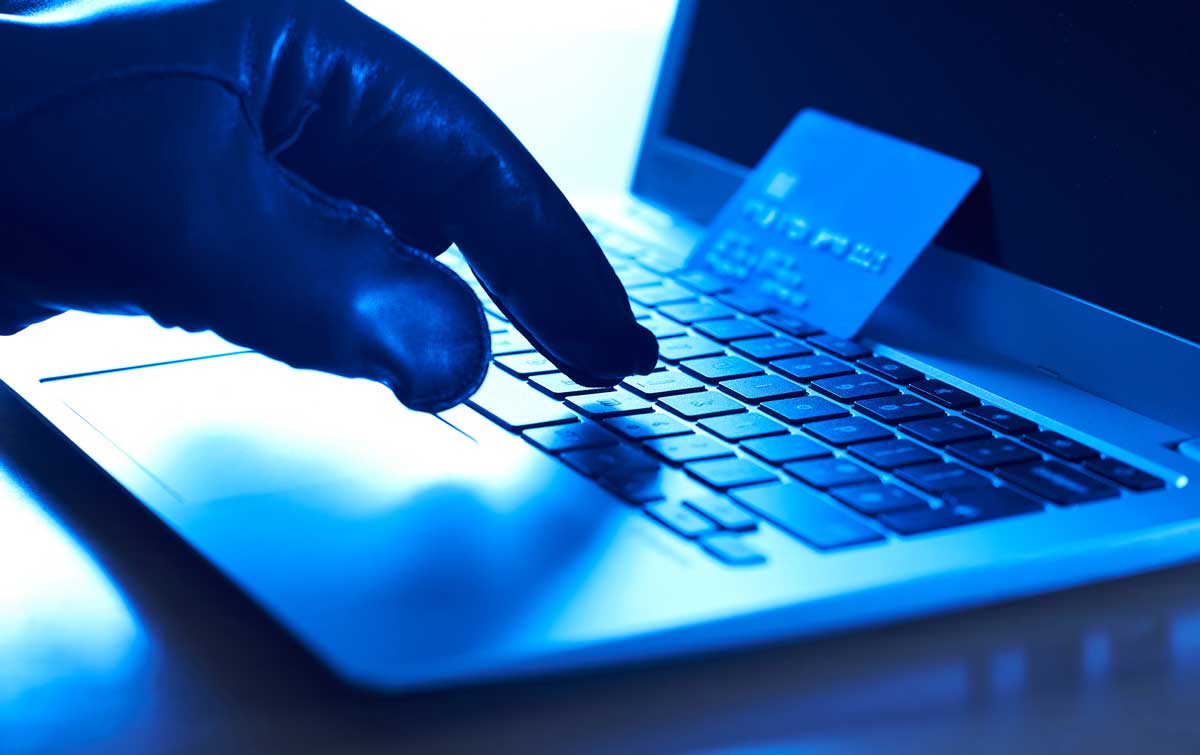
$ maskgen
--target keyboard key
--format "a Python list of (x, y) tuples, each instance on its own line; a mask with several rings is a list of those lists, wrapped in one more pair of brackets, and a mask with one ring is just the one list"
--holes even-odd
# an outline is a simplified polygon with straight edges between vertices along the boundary
[(740, 535), (727, 533), (719, 533), (703, 538), (700, 542), (702, 547), (708, 552), (726, 564), (737, 566), (746, 566), (764, 563), (766, 559), (761, 553), (753, 549)]
[(805, 390), (801, 385), (782, 377), (775, 375), (762, 375), (758, 376), (723, 381), (718, 388), (741, 400), (756, 403), (760, 401), (787, 398), (805, 395)]
[(778, 477), (775, 472), (747, 459), (733, 458), (693, 462), (685, 465), (686, 472), (714, 488), (722, 490), (730, 488), (777, 481)]
[(873, 516), (914, 508), (928, 508), (928, 504), (919, 497), (896, 485), (877, 483), (834, 488), (830, 493), (837, 499), (866, 515)]
[(700, 427), (729, 442), (737, 442), (748, 439), (766, 436), (783, 434), (787, 432), (787, 428), (778, 422), (758, 413), (751, 412), (717, 417), (703, 420), (698, 423)]
[(761, 406), (765, 412), (792, 424), (800, 424), (839, 417), (848, 416), (849, 412), (843, 407), (823, 398), (814, 396), (799, 397), (765, 402)]
[(698, 495), (685, 498), (684, 504), (702, 514), (723, 529), (738, 531), (749, 531), (757, 528), (757, 519), (744, 509), (726, 498), (715, 495)]
[(1129, 489), (1141, 492), (1151, 490), (1163, 488), (1165, 484), (1163, 480), (1123, 462), (1111, 458), (1090, 459), (1084, 463), (1085, 468), (1109, 480), (1117, 483)]
[(705, 385), (694, 378), (676, 371), (653, 372), (649, 375), (635, 375), (625, 379), (622, 384), (631, 391), (645, 398), (652, 399), (666, 396), (705, 390)]
[(897, 477), (927, 492), (938, 495), (971, 487), (990, 486), (990, 482), (987, 478), (961, 465), (950, 462), (939, 462), (928, 464), (901, 468), (894, 471)]
[(518, 333), (510, 332), (494, 334), (491, 339), (492, 343), (492, 353), (494, 357), (510, 354), (535, 351), (532, 344), (523, 336)]
[(1115, 497), (1120, 494), (1118, 488), (1081, 471), (1056, 461), (1042, 461), (1002, 468), (996, 473), (1003, 479), (1027, 490), (1040, 497), (1062, 505), (1088, 502)]
[(573, 451), (562, 454), (561, 458), (567, 464), (581, 473), (594, 479), (626, 479), (632, 474), (638, 472), (658, 472), (662, 467), (657, 460), (631, 445), (620, 445), (611, 447)]
[(840, 486), (867, 483), (877, 483), (880, 479), (866, 469), (848, 460), (833, 458), (796, 462), (785, 465), (784, 470), (808, 484), (821, 489), (826, 489)]
[(675, 280), (687, 287), (704, 295), (710, 295), (728, 291), (730, 287), (729, 283), (716, 275), (702, 270), (691, 270), (674, 275)]
[(519, 377), (524, 377), (532, 375), (555, 372), (559, 369), (544, 356), (535, 352), (504, 355), (496, 357), (494, 361), (507, 371)]
[(753, 291), (735, 291), (718, 294), (716, 298), (720, 301), (744, 313), (754, 316), (761, 315), (773, 311), (776, 307), (775, 301), (768, 297)]
[(895, 387), (872, 376), (859, 374), (852, 374), (845, 376), (816, 380), (811, 383), (811, 387), (815, 390), (843, 402), (851, 402), (859, 400), (893, 395), (899, 393)]
[(644, 504), (665, 498), (665, 492), (663, 488), (661, 476), (657, 470), (628, 470), (622, 469), (613, 471), (597, 481), (604, 487), (627, 502), (633, 504)]
[(579, 418), (565, 407), (521, 381), (498, 369), (490, 369), (479, 390), (469, 399), (467, 403), (507, 429), (514, 431), (539, 426), (576, 422)]
[(546, 394), (559, 399), (569, 396), (603, 392), (609, 389), (601, 387), (582, 386), (561, 373), (550, 373), (531, 376), (529, 382)]
[(1099, 456), (1099, 452), (1092, 448), (1053, 431), (1046, 430), (1025, 435), (1024, 440), (1034, 447), (1069, 461), (1081, 461)]
[(849, 417), (840, 419), (828, 420), (806, 424), (804, 430), (832, 445), (842, 447), (857, 443), (875, 441), (894, 438), (892, 430), (864, 418), (856, 417)]
[(717, 528), (714, 523), (691, 508), (678, 501), (664, 501), (650, 505), (645, 508), (646, 513), (681, 536), (691, 539), (697, 538), (703, 535), (715, 532)]
[(778, 465), (790, 462), (832, 456), (831, 452), (825, 447), (812, 440), (799, 435), (791, 434), (782, 436), (771, 436), (746, 441), (742, 444), (742, 448), (757, 457), (771, 464)]
[(711, 390), (699, 393), (693, 393), (664, 397), (659, 402), (668, 409), (688, 420), (694, 420), (746, 411), (746, 406), (723, 394)]
[(626, 265), (621, 269), (616, 269), (616, 274), (622, 285), (627, 289), (636, 288), (642, 286), (657, 284), (662, 282), (662, 278), (658, 275), (651, 272), (643, 268), (630, 265)]
[(678, 362), (685, 359), (697, 358), (724, 354), (723, 347), (719, 344), (705, 337), (697, 335), (691, 335), (668, 339), (660, 342), (659, 347), (660, 358), (668, 362)]
[(940, 456), (932, 451), (911, 441), (902, 439), (895, 439), (879, 442), (857, 444), (849, 448), (851, 454), (878, 468), (889, 471), (904, 466), (940, 461)]
[(770, 313), (763, 315), (760, 319), (767, 324), (790, 335), (802, 338), (823, 333), (822, 329), (803, 319), (780, 313)]
[(652, 317), (654, 314), (653, 310), (646, 308), (646, 307), (635, 302), (630, 302), (631, 311), (636, 319), (640, 321)]
[(908, 385), (912, 391), (938, 404), (953, 409), (960, 410), (979, 405), (979, 400), (973, 395), (937, 379), (927, 379), (914, 382)]
[(659, 306), (658, 313), (684, 324), (690, 324), (703, 321), (734, 317), (735, 313), (732, 309), (720, 303), (708, 301), (695, 301), (684, 303)]
[(700, 322), (695, 325), (695, 329), (699, 332), (722, 343), (726, 343), (740, 339), (745, 339), (771, 335), (770, 329), (756, 321), (742, 318), (734, 319), (720, 319)]
[(585, 420), (577, 423), (524, 430), (523, 435), (533, 444), (545, 451), (553, 453), (618, 445), (618, 439), (611, 433), (592, 422)]
[(902, 430), (931, 445), (939, 446), (966, 441), (991, 437), (990, 432), (976, 424), (957, 417), (943, 417), (939, 418), (906, 422), (900, 425)]
[(884, 540), (883, 536), (850, 514), (812, 492), (791, 482), (736, 491), (732, 494), (735, 499), (792, 535), (822, 550), (829, 550)]
[(644, 445), (647, 449), (664, 460), (674, 464), (681, 464), (694, 461), (730, 456), (734, 455), (732, 450), (727, 446), (706, 435), (694, 434), (647, 441)]
[(657, 307), (661, 305), (692, 301), (696, 299), (695, 293), (670, 281), (658, 285), (644, 286), (627, 291), (630, 300), (648, 307)]
[(653, 334), (656, 338), (661, 339), (672, 338), (688, 334), (686, 328), (676, 322), (654, 315), (638, 322)]
[(1041, 455), (1009, 439), (997, 438), (986, 439), (950, 445), (946, 449), (950, 454), (975, 466), (990, 470), (1007, 465), (1039, 460)]
[(1008, 489), (991, 487), (967, 490), (946, 499), (945, 505), (939, 508), (924, 508), (881, 515), (878, 520), (890, 529), (904, 535), (911, 535), (1002, 518), (1043, 511), (1040, 505)]
[(496, 334), (509, 332), (510, 328), (507, 320), (499, 318), (490, 313), (485, 313), (485, 319), (486, 319), (490, 334)]
[(822, 335), (818, 336), (812, 336), (807, 339), (809, 343), (827, 352), (844, 359), (853, 360), (870, 355), (870, 351), (856, 342), (852, 340), (830, 335)]
[(927, 402), (912, 396), (904, 396), (873, 398), (859, 401), (854, 404), (855, 408), (869, 417), (887, 424), (896, 424), (913, 420), (944, 416), (944, 412), (940, 409)]
[(718, 381), (752, 376), (762, 374), (764, 369), (740, 357), (723, 355), (715, 357), (711, 357), (682, 361), (679, 366), (682, 370), (694, 376), (713, 382)]
[(656, 410), (650, 413), (637, 414), (607, 419), (603, 421), (603, 425), (625, 437), (634, 440), (642, 440), (690, 434), (692, 432), (688, 427), (666, 414)]
[(996, 431), (1011, 435), (1023, 435), (1037, 430), (1037, 425), (1031, 421), (1013, 414), (999, 407), (984, 405), (965, 410), (964, 415)]
[(740, 340), (730, 345), (733, 350), (756, 361), (769, 361), (811, 354), (813, 350), (802, 342), (783, 336), (772, 336), (763, 338), (751, 338), (747, 340)]
[(604, 418), (651, 411), (653, 407), (651, 403), (621, 388), (617, 388), (601, 393), (569, 397), (566, 400), (567, 405), (581, 413), (594, 418)]
[(887, 357), (869, 357), (858, 361), (858, 366), (871, 373), (900, 384), (906, 384), (925, 379), (924, 374), (908, 366)]
[(795, 379), (805, 382), (828, 377), (851, 374), (855, 371), (848, 365), (829, 357), (818, 355), (811, 355), (780, 360), (771, 363), (772, 367)]

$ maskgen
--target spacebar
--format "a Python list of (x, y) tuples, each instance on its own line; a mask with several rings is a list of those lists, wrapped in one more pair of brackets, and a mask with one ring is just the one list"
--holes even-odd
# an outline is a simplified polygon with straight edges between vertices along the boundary
[(577, 420), (576, 415), (562, 405), (523, 382), (492, 366), (479, 390), (467, 403), (507, 429), (515, 431), (527, 428), (572, 422)]

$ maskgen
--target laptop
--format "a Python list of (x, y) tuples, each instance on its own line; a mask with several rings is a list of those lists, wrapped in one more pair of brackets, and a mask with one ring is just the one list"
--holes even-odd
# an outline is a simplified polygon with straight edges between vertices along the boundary
[[(671, 31), (630, 194), (580, 207), (629, 292), (636, 314), (660, 338), (661, 370), (602, 393), (570, 383), (529, 347), (488, 301), (495, 365), (472, 401), (436, 416), (407, 411), (380, 385), (293, 369), (208, 335), (161, 329), (148, 320), (67, 313), (0, 342), (3, 380), (35, 411), (175, 531), (343, 679), (375, 690), (397, 691), (623, 664), (822, 635), (1062, 589), (1200, 557), (1200, 320), (1193, 253), (1200, 168), (1198, 97), (1192, 11), (1056, 1), (1049, 4), (928, 6), (866, 4), (682, 2)], [(737, 282), (698, 270), (690, 256), (706, 227), (793, 115), (811, 107), (981, 167), (988, 191), (973, 233), (942, 233), (857, 333), (831, 332), (785, 302), (747, 295)], [(448, 263), (470, 276), (451, 250)]]

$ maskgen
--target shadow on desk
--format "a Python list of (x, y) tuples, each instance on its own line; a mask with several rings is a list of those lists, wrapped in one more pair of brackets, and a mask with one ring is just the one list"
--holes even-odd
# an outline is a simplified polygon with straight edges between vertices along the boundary
[[(14, 482), (12, 501), (0, 500), (0, 530), (30, 546), (18, 559), (0, 557), (16, 590), (0, 591), (0, 752), (222, 752), (618, 753), (664, 755), (668, 753), (1200, 752), (1200, 565), (1029, 600), (813, 642), (756, 649), (673, 663), (394, 697), (378, 697), (347, 688), (147, 511), (4, 392), (0, 397), (0, 465)], [(47, 574), (48, 564), (60, 572), (77, 556), (79, 572)]]

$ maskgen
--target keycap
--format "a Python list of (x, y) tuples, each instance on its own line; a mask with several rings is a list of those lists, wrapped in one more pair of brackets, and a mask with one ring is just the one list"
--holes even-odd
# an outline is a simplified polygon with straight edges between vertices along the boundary
[(706, 435), (692, 434), (692, 435), (672, 437), (647, 441), (645, 445), (646, 449), (664, 460), (674, 464), (680, 464), (688, 462), (729, 456), (733, 456), (733, 451), (727, 446)]
[(723, 380), (739, 378), (762, 374), (764, 371), (762, 367), (739, 357), (723, 355), (721, 356), (687, 360), (680, 362), (680, 368), (687, 373), (705, 380), (714, 382)]
[(985, 439), (949, 445), (946, 449), (948, 453), (975, 466), (990, 470), (1006, 465), (1038, 460), (1040, 455), (1012, 440), (1001, 438), (987, 438)]
[(614, 435), (591, 421), (585, 420), (577, 423), (528, 429), (522, 433), (531, 443), (544, 450), (553, 453), (617, 445), (619, 441)]
[(829, 550), (885, 540), (883, 536), (844, 510), (825, 500), (819, 495), (793, 483), (785, 483), (735, 491), (733, 495), (736, 500), (790, 534), (819, 549)]
[(494, 361), (507, 371), (517, 376), (522, 377), (545, 373), (555, 372), (558, 368), (544, 356), (535, 352), (504, 355), (496, 357)]
[(850, 447), (849, 451), (852, 455), (865, 461), (873, 466), (889, 471), (904, 466), (929, 463), (941, 460), (939, 455), (930, 450), (911, 441), (902, 439), (894, 439), (878, 442), (857, 444)]
[(1031, 421), (998, 407), (987, 405), (983, 405), (965, 410), (964, 415), (994, 430), (1011, 435), (1023, 435), (1037, 430), (1037, 425)]
[(760, 362), (767, 362), (797, 356), (808, 355), (812, 353), (812, 349), (802, 342), (783, 336), (760, 337), (737, 341), (731, 344), (731, 348), (740, 354)]
[(809, 385), (812, 389), (843, 402), (848, 402), (884, 396), (889, 396), (899, 393), (895, 387), (872, 376), (859, 374), (853, 374), (844, 376), (815, 380)]
[(1127, 488), (1139, 492), (1162, 488), (1166, 485), (1163, 480), (1123, 462), (1111, 458), (1090, 459), (1083, 463), (1086, 469)]
[(510, 328), (507, 320), (498, 317), (490, 313), (485, 313), (485, 316), (489, 330), (489, 333), (494, 334), (509, 332)]
[(697, 425), (722, 439), (731, 442), (737, 442), (748, 439), (787, 433), (787, 429), (784, 425), (759, 413), (752, 412), (732, 415), (728, 415), (701, 420)]
[(705, 295), (710, 295), (730, 290), (729, 283), (714, 274), (701, 270), (689, 270), (676, 274), (674, 277), (678, 282), (691, 289)]
[(928, 464), (898, 468), (894, 473), (898, 478), (932, 494), (938, 495), (965, 488), (986, 486), (990, 485), (990, 481), (985, 477), (961, 465), (951, 462), (937, 462)]
[(712, 460), (692, 462), (685, 465), (685, 470), (693, 476), (714, 488), (722, 490), (735, 487), (778, 481), (776, 473), (769, 469), (747, 459), (735, 458), (722, 458)]
[(600, 393), (569, 397), (565, 400), (568, 406), (585, 415), (595, 418), (603, 418), (651, 411), (653, 407), (651, 403), (621, 388), (617, 388)]
[(763, 437), (744, 441), (741, 445), (746, 451), (768, 463), (779, 465), (789, 462), (832, 456), (831, 452), (825, 447), (812, 440), (796, 434)]
[(661, 475), (655, 470), (636, 470), (620, 469), (612, 471), (607, 475), (597, 480), (601, 485), (627, 502), (633, 504), (644, 504), (665, 498)]
[(907, 384), (925, 378), (924, 374), (908, 366), (887, 357), (871, 357), (862, 359), (857, 362), (859, 367), (871, 373), (900, 384)]
[(831, 495), (860, 512), (869, 516), (874, 516), (914, 508), (928, 508), (928, 503), (901, 487), (892, 484), (874, 483), (872, 484), (838, 487), (831, 490)]
[(697, 335), (691, 335), (668, 339), (660, 342), (659, 347), (660, 359), (673, 363), (686, 359), (705, 357), (723, 354), (723, 346), (705, 337)]
[(844, 359), (853, 360), (870, 355), (870, 351), (856, 342), (852, 340), (829, 335), (808, 336), (808, 342), (827, 352)]
[(765, 326), (753, 320), (742, 318), (734, 319), (716, 319), (698, 323), (694, 326), (695, 330), (722, 343), (726, 343), (737, 340), (771, 335), (771, 330)]
[(695, 294), (691, 291), (670, 281), (660, 284), (640, 287), (627, 291), (630, 300), (648, 307), (657, 307), (661, 305), (691, 301), (696, 298)]
[(623, 286), (628, 289), (653, 284), (661, 283), (662, 279), (660, 276), (640, 267), (629, 265), (621, 269), (616, 270), (617, 276)]
[(908, 387), (914, 392), (938, 404), (953, 409), (960, 410), (979, 405), (979, 399), (967, 392), (936, 379), (927, 379), (913, 382)]
[(810, 355), (779, 360), (771, 363), (772, 366), (790, 377), (805, 382), (828, 377), (850, 374), (855, 372), (849, 365), (829, 357), (818, 355)]
[(720, 303), (709, 301), (694, 301), (684, 303), (659, 306), (657, 311), (661, 314), (683, 324), (690, 324), (702, 321), (733, 317), (736, 313), (732, 309)]
[(1053, 431), (1045, 430), (1025, 435), (1023, 439), (1032, 446), (1069, 461), (1079, 461), (1100, 456), (1099, 452), (1088, 446)]
[(1002, 468), (996, 472), (1001, 478), (1029, 491), (1038, 497), (1063, 505), (1101, 500), (1118, 496), (1120, 489), (1108, 483), (1057, 461), (1041, 461)]
[(768, 325), (796, 337), (805, 337), (822, 333), (822, 329), (803, 319), (782, 313), (770, 313), (762, 315), (761, 320)]
[(1009, 489), (992, 487), (966, 490), (947, 498), (943, 506), (939, 508), (926, 508), (883, 514), (877, 520), (899, 534), (911, 535), (1019, 515), (1043, 511), (1040, 505)]
[(492, 345), (492, 353), (494, 357), (525, 352), (530, 352), (534, 350), (532, 344), (523, 336), (518, 333), (510, 332), (494, 334), (491, 339)]
[(848, 411), (843, 407), (823, 398), (814, 396), (804, 396), (800, 397), (764, 402), (761, 406), (765, 412), (792, 424), (799, 424), (850, 415)]
[(821, 489), (826, 489), (846, 485), (865, 483), (875, 483), (879, 481), (878, 477), (859, 465), (845, 459), (832, 458), (802, 461), (790, 463), (784, 466), (785, 471), (808, 484)]
[(672, 338), (688, 334), (686, 328), (676, 322), (654, 315), (639, 321), (640, 324), (652, 333), (656, 338), (661, 339)]
[(693, 431), (677, 420), (662, 412), (656, 410), (649, 413), (631, 415), (611, 418), (603, 420), (603, 426), (618, 433), (627, 438), (635, 440), (643, 440), (689, 434)]
[(724, 529), (738, 531), (749, 531), (757, 528), (757, 519), (744, 509), (727, 498), (716, 495), (707, 494), (686, 497), (683, 501), (685, 505), (697, 511)]
[(631, 311), (636, 319), (640, 321), (649, 318), (653, 316), (653, 310), (646, 308), (646, 307), (635, 302), (630, 302)]
[(623, 386), (642, 397), (652, 399), (666, 396), (705, 390), (705, 385), (695, 378), (676, 371), (653, 372), (649, 375), (636, 375), (628, 377), (622, 382)]
[(854, 406), (862, 413), (878, 421), (888, 424), (897, 424), (913, 420), (944, 416), (944, 411), (921, 399), (908, 395), (867, 399), (856, 402)]
[(519, 380), (498, 369), (490, 369), (479, 390), (469, 399), (467, 403), (507, 429), (513, 430), (578, 421), (578, 417), (565, 407)]
[(691, 393), (665, 397), (660, 400), (660, 404), (685, 419), (694, 420), (746, 411), (746, 407), (728, 396), (714, 391), (710, 390), (699, 393)]
[(649, 505), (644, 509), (648, 515), (682, 536), (690, 539), (694, 539), (706, 534), (715, 532), (717, 528), (713, 522), (679, 501), (664, 501)]
[(716, 299), (744, 313), (754, 316), (760, 315), (770, 312), (776, 308), (775, 301), (757, 292), (746, 290), (740, 291), (736, 290), (728, 292), (717, 294)]
[(597, 240), (603, 250), (624, 257), (632, 257), (643, 251), (646, 247), (641, 242), (617, 230), (607, 230), (596, 235)]
[(766, 557), (745, 542), (745, 538), (737, 534), (727, 533), (720, 533), (700, 539), (701, 546), (708, 552), (726, 564), (737, 566), (747, 566), (765, 563)]
[(741, 400), (754, 403), (761, 401), (787, 398), (805, 395), (806, 391), (801, 385), (785, 378), (769, 374), (724, 381), (719, 385), (719, 389)]
[(902, 423), (900, 427), (903, 431), (931, 445), (940, 446), (964, 441), (991, 437), (990, 432), (980, 426), (962, 418), (954, 417), (942, 417), (933, 419), (920, 420)]
[(828, 420), (809, 423), (804, 426), (805, 431), (832, 445), (842, 447), (861, 442), (868, 442), (894, 438), (893, 431), (867, 419), (858, 417), (848, 417), (840, 419)]
[(618, 445), (610, 447), (566, 452), (559, 457), (571, 467), (591, 478), (604, 478), (623, 479), (636, 472), (656, 472), (661, 469), (660, 463), (649, 455), (630, 445)]
[(555, 373), (533, 375), (528, 382), (546, 394), (560, 399), (569, 396), (603, 392), (609, 389), (601, 387), (582, 386), (561, 373)]

